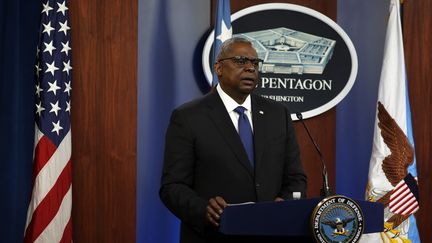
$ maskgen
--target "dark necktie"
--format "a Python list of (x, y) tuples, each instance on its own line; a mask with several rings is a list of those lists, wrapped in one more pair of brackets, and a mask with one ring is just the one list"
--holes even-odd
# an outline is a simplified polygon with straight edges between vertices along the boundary
[(238, 127), (238, 131), (242, 142), (249, 159), (251, 166), (254, 167), (254, 152), (253, 135), (251, 126), (249, 120), (247, 116), (244, 112), (247, 109), (241, 106), (238, 106), (238, 107), (233, 110), (239, 114)]

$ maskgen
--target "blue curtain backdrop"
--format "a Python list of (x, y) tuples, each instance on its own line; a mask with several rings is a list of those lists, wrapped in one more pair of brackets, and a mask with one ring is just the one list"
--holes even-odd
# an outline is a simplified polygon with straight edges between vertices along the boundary
[(34, 84), (33, 73), (39, 27), (39, 18), (42, 5), (40, 1), (24, 0), (16, 0), (12, 1), (0, 1), (0, 126), (2, 130), (0, 138), (0, 193), (1, 197), (0, 204), (2, 211), (0, 222), (0, 242), (22, 242), (23, 238), (27, 206), (31, 190), (32, 159), (34, 136)]
[(210, 26), (210, 1), (194, 0), (139, 0), (139, 27), (138, 96), (137, 173), (137, 242), (160, 243), (173, 243), (179, 241), (179, 222), (164, 206), (161, 202), (158, 195), (163, 159), (163, 153), (165, 133), (172, 110), (179, 105), (194, 98), (201, 96), (208, 88), (202, 72), (199, 46), (203, 44), (201, 38)]
[(337, 112), (336, 125), (336, 189), (337, 193), (358, 199), (364, 199), (365, 190), (367, 183), (369, 164), (371, 154), (377, 98), (379, 81), (383, 54), (383, 50), (388, 14), (389, 1), (383, 1), (367, 0), (363, 1), (353, 0), (338, 0), (337, 22), (347, 33), (353, 42), (358, 54), (359, 66), (357, 78), (355, 84), (350, 92), (340, 104), (336, 108)]

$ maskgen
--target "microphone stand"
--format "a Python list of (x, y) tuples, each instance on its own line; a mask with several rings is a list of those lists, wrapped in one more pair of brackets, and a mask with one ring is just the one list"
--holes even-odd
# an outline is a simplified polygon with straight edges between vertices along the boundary
[(320, 157), (322, 164), (323, 168), (322, 173), (323, 179), (323, 183), (322, 187), (320, 191), (320, 195), (323, 197), (327, 197), (330, 196), (330, 190), (328, 180), (328, 176), (325, 159), (324, 158), (319, 148), (319, 147), (311, 135), (308, 128), (304, 122), (302, 114), (299, 112), (297, 112), (296, 115), (300, 122), (301, 122), (314, 146)]

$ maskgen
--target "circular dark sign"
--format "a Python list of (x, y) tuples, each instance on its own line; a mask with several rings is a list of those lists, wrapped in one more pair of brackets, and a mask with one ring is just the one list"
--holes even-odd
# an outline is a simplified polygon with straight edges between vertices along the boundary
[[(346, 33), (332, 20), (326, 16), (314, 10), (301, 6), (292, 4), (273, 3), (253, 6), (242, 10), (232, 15), (233, 36), (241, 36), (251, 41), (259, 56), (263, 61), (259, 68), (260, 74), (260, 81), (254, 92), (262, 96), (282, 103), (288, 106), (292, 114), (292, 119), (297, 121), (296, 112), (301, 112), (304, 118), (313, 117), (330, 109), (340, 102), (348, 93), (353, 86), (357, 73), (358, 66), (357, 55), (353, 45)], [(202, 62), (207, 81), (211, 84), (212, 80), (212, 71), (210, 55), (214, 37), (214, 30), (208, 38), (204, 47)]]

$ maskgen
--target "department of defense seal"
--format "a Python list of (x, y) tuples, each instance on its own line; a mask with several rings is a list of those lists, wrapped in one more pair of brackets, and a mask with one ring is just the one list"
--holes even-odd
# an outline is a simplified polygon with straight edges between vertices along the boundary
[(328, 243), (332, 243), (357, 242), (360, 238), (364, 229), (364, 218), (360, 206), (353, 200), (347, 197), (337, 195), (323, 199), (315, 208), (311, 218), (311, 225), (314, 236), (317, 242)]

